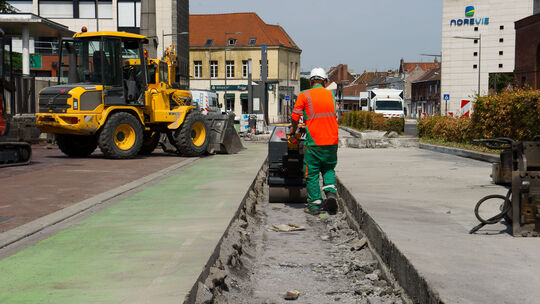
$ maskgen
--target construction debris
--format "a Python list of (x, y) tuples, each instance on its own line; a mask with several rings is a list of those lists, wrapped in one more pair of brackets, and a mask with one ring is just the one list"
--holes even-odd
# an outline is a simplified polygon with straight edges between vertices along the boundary
[(285, 295), (284, 298), (286, 300), (295, 300), (299, 298), (300, 292), (297, 290), (288, 290)]
[[(400, 303), (411, 303), (404, 295), (401, 289), (389, 273), (383, 272), (380, 264), (367, 245), (367, 239), (348, 225), (344, 214), (340, 213), (322, 218), (314, 217), (303, 212), (303, 208), (293, 204), (268, 204), (268, 194), (264, 176), (258, 176), (257, 180), (237, 218), (233, 221), (218, 250), (217, 261), (208, 269), (209, 273), (200, 286), (194, 303), (280, 303), (283, 299), (294, 300), (303, 303)], [(301, 233), (272, 233), (276, 231), (281, 232), (304, 231)], [(283, 224), (267, 225), (267, 222), (295, 224)]]
[(268, 229), (269, 231), (282, 232), (302, 231), (306, 230), (304, 226), (299, 225), (295, 224), (280, 224), (278, 225), (273, 225), (269, 228)]

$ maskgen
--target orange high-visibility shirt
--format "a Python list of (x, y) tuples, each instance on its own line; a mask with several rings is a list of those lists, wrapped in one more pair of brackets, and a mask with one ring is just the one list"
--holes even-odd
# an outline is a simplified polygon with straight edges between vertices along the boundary
[(332, 92), (317, 84), (313, 88), (300, 93), (297, 99), (291, 118), (293, 121), (298, 121), (303, 114), (307, 132), (305, 144), (309, 146), (316, 145), (316, 146), (333, 145), (338, 145), (338, 126), (334, 98)]

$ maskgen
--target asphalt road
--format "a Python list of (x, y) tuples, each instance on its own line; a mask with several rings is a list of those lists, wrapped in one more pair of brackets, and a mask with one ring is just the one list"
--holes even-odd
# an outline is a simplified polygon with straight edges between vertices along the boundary
[(71, 158), (67, 157), (55, 147), (48, 149), (40, 145), (34, 145), (31, 165), (25, 166), (12, 167), (0, 169), (0, 229), (1, 233), (71, 205), (168, 167), (185, 159), (181, 157), (164, 153), (160, 150), (156, 150), (152, 155), (128, 160), (115, 160), (105, 159), (98, 148), (89, 158)]

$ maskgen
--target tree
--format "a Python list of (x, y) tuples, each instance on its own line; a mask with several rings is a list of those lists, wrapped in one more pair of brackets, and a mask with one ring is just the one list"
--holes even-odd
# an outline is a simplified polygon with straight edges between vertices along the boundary
[(16, 8), (11, 5), (4, 0), (0, 0), (0, 13), (15, 13), (19, 12)]
[(301, 77), (300, 80), (300, 89), (301, 91), (305, 90), (310, 89), (310, 83), (308, 78)]

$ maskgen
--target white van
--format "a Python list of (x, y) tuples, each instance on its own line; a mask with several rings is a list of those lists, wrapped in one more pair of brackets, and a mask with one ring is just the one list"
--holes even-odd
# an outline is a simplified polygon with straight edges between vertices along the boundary
[(192, 95), (193, 105), (197, 106), (197, 109), (199, 109), (203, 115), (221, 114), (221, 106), (218, 102), (218, 97), (216, 93), (212, 91), (204, 90), (190, 90)]
[(368, 91), (369, 95), (369, 110), (374, 112), (383, 114), (385, 118), (404, 118), (403, 94), (403, 90), (389, 89), (373, 89)]

